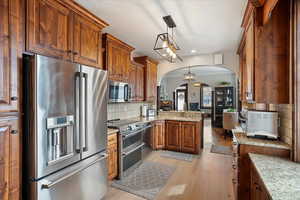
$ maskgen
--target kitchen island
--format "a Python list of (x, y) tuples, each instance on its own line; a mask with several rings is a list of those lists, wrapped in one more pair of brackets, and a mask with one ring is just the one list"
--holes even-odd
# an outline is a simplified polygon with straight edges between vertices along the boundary
[(151, 141), (151, 145), (152, 149), (157, 150), (164, 149), (174, 151), (189, 153), (198, 154), (203, 146), (203, 121), (201, 112), (194, 112), (188, 111), (186, 112), (170, 111), (168, 112), (164, 111), (159, 113), (156, 117), (141, 117), (136, 120), (143, 122), (152, 122)]

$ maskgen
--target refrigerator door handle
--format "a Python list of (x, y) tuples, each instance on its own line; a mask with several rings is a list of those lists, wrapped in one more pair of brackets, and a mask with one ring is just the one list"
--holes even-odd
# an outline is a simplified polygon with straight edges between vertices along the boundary
[(76, 152), (80, 152), (81, 147), (80, 140), (81, 142), (80, 129), (80, 95), (80, 76), (81, 76), (80, 72), (76, 72), (75, 75), (75, 110), (76, 114), (75, 123), (75, 144)]
[(83, 73), (82, 80), (82, 96), (83, 94), (82, 101), (82, 136), (82, 148), (84, 152), (87, 151), (88, 151), (87, 131), (88, 114), (87, 113), (88, 92), (88, 75), (87, 73)]
[(89, 167), (93, 165), (98, 162), (102, 161), (102, 160), (107, 158), (108, 156), (108, 154), (104, 153), (102, 155), (101, 153), (101, 158), (98, 159), (89, 164), (88, 165), (78, 169), (58, 179), (54, 181), (49, 181), (46, 183), (42, 184), (42, 189), (50, 189), (61, 182), (79, 173)]

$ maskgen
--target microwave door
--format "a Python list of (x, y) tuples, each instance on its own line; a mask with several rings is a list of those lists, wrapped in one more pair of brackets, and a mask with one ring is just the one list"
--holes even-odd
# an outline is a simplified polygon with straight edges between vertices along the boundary
[(102, 151), (106, 149), (107, 141), (107, 125), (106, 127), (107, 119), (107, 71), (101, 70), (91, 67), (85, 66), (81, 66), (82, 77), (81, 82), (82, 82), (81, 87), (81, 124), (81, 139), (82, 157), (83, 159), (90, 156)]

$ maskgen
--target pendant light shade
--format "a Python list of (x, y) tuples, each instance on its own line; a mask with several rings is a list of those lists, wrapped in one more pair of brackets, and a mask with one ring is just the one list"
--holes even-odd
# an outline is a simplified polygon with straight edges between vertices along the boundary
[[(176, 62), (178, 60), (182, 61), (182, 60), (177, 53), (178, 50), (180, 50), (179, 46), (176, 43), (174, 37), (174, 31), (173, 29), (177, 26), (170, 15), (163, 17), (163, 18), (167, 26), (167, 32), (165, 33), (158, 34), (156, 40), (153, 51), (154, 50), (157, 53), (164, 59), (172, 63)], [(169, 34), (169, 28), (171, 29), (172, 33), (173, 34)]]

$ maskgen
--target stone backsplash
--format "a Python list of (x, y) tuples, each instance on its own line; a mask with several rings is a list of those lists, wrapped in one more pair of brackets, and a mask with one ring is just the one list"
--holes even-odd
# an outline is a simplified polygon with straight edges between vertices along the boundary
[(111, 103), (113, 104), (108, 104), (107, 113), (108, 111), (108, 120), (115, 119), (125, 119), (137, 117), (141, 116), (141, 107), (146, 104), (150, 106), (149, 104), (145, 103)]

